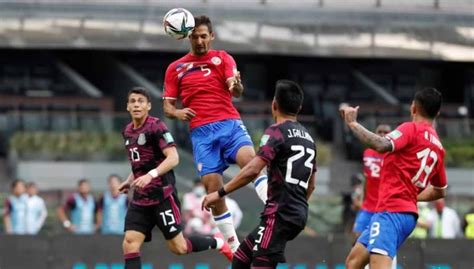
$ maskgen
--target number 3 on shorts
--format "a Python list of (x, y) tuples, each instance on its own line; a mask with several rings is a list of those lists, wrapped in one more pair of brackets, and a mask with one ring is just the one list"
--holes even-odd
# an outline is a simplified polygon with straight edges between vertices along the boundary
[(257, 233), (259, 236), (259, 238), (255, 240), (256, 245), (257, 244), (261, 243), (261, 242), (265, 228), (264, 226), (260, 226), (259, 229), (258, 233)]

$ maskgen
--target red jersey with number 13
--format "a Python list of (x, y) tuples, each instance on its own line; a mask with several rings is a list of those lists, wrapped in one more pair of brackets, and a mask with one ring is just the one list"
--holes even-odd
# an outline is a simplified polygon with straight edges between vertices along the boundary
[(429, 123), (425, 123), (407, 122), (400, 125), (397, 129), (386, 135), (392, 144), (392, 152), (386, 155), (384, 161), (379, 189), (379, 200), (377, 206), (377, 211), (400, 212), (410, 212), (417, 213), (417, 195), (430, 184), (436, 188), (447, 188), (447, 182), (444, 161), (445, 151), (440, 141), (436, 132)]
[(210, 123), (230, 119), (240, 119), (240, 115), (232, 103), (232, 95), (228, 88), (226, 81), (231, 78), (236, 74), (237, 70), (235, 61), (227, 52), (223, 51), (210, 50), (206, 55), (200, 56), (195, 56), (190, 53), (170, 64), (167, 69), (165, 76), (164, 99), (176, 99), (180, 98), (184, 107), (193, 109), (197, 115), (190, 121), (190, 129)]
[(369, 148), (364, 151), (363, 155), (364, 171), (364, 175), (366, 179), (365, 191), (363, 204), (361, 209), (371, 212), (376, 212), (376, 208), (378, 199), (381, 171), (384, 159), (386, 154), (379, 153), (371, 148)]

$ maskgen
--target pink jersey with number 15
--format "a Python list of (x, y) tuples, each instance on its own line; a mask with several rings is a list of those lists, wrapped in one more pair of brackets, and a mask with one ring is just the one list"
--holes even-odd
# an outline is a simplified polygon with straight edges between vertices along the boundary
[(392, 212), (410, 212), (417, 213), (417, 195), (428, 186), (431, 185), (436, 188), (447, 188), (447, 182), (444, 161), (445, 151), (440, 141), (436, 132), (430, 124), (423, 122), (419, 123), (413, 122), (406, 122), (397, 127), (397, 129), (386, 135), (392, 144), (392, 151), (385, 156), (379, 189), (379, 198), (376, 211), (381, 212), (385, 211)]

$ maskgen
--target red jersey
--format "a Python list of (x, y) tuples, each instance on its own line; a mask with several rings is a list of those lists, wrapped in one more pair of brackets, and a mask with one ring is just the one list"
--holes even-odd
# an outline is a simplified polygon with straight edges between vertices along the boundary
[(417, 195), (430, 184), (436, 188), (447, 188), (447, 183), (444, 162), (445, 151), (440, 141), (436, 132), (431, 125), (424, 123), (407, 122), (400, 125), (397, 129), (386, 135), (392, 144), (392, 152), (386, 155), (384, 161), (379, 189), (380, 194), (377, 206), (377, 211), (400, 212), (410, 212), (417, 213)]
[(210, 50), (205, 56), (195, 56), (190, 53), (170, 64), (167, 69), (165, 76), (164, 99), (176, 99), (180, 98), (183, 106), (194, 110), (197, 114), (190, 122), (190, 129), (210, 123), (230, 119), (240, 119), (240, 115), (232, 103), (232, 95), (228, 88), (226, 81), (235, 75), (237, 71), (236, 64), (233, 58), (224, 51), (220, 51)]
[(362, 207), (365, 210), (371, 212), (376, 212), (376, 208), (377, 204), (381, 170), (385, 154), (380, 153), (370, 148), (369, 148), (364, 151), (363, 156), (364, 170), (364, 174), (366, 179), (365, 194), (364, 201)]

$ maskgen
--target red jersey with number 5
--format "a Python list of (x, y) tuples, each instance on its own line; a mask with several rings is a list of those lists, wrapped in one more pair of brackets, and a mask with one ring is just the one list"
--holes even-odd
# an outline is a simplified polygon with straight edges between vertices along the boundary
[(163, 96), (164, 99), (176, 99), (180, 98), (184, 107), (193, 109), (197, 114), (190, 122), (190, 129), (210, 123), (230, 119), (240, 119), (240, 115), (232, 103), (232, 95), (228, 88), (226, 81), (231, 78), (236, 74), (237, 70), (235, 61), (227, 52), (223, 51), (210, 50), (206, 55), (200, 56), (195, 56), (190, 53), (170, 64), (166, 70), (165, 79), (165, 84)]
[(364, 169), (364, 173), (366, 180), (365, 191), (365, 195), (363, 203), (362, 208), (363, 209), (370, 212), (376, 212), (379, 190), (381, 171), (383, 163), (384, 158), (386, 154), (379, 153), (371, 148), (369, 148), (364, 151), (363, 156)]
[(377, 211), (400, 212), (410, 212), (417, 213), (417, 195), (430, 184), (436, 188), (447, 188), (447, 182), (444, 161), (445, 151), (440, 141), (436, 132), (429, 123), (423, 123), (407, 122), (400, 125), (397, 129), (386, 135), (392, 144), (392, 152), (385, 156), (381, 177), (379, 192), (379, 200), (377, 206)]

